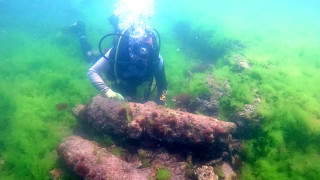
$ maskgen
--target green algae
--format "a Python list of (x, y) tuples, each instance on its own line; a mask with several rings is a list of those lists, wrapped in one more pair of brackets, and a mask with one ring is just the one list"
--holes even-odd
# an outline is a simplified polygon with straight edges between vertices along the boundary
[[(220, 83), (228, 81), (231, 89), (230, 94), (220, 99), (220, 118), (227, 120), (236, 112), (242, 110), (245, 104), (250, 104), (256, 96), (261, 99), (257, 112), (260, 118), (261, 127), (253, 131), (251, 136), (245, 137), (245, 149), (242, 154), (244, 165), (241, 170), (242, 179), (314, 179), (320, 176), (319, 157), (320, 147), (318, 141), (320, 137), (320, 101), (318, 81), (320, 76), (318, 24), (308, 17), (303, 24), (298, 24), (313, 11), (296, 10), (299, 21), (292, 22), (289, 14), (283, 18), (279, 12), (270, 12), (271, 3), (261, 2), (249, 2), (267, 9), (262, 11), (257, 8), (247, 9), (246, 1), (233, 2), (232, 6), (224, 4), (220, 5), (213, 2), (202, 1), (198, 4), (176, 1), (180, 8), (173, 10), (172, 1), (162, 1), (156, 5), (165, 7), (164, 15), (169, 13), (173, 23), (171, 25), (164, 17), (165, 27), (161, 23), (159, 28), (163, 39), (161, 53), (165, 61), (168, 84), (168, 99), (177, 94), (187, 93), (194, 96), (207, 92), (205, 85), (206, 72), (188, 73), (194, 65), (199, 62), (199, 58), (214, 62), (213, 75)], [(69, 111), (56, 111), (54, 105), (60, 102), (68, 103), (71, 107), (79, 103), (85, 104), (96, 92), (87, 79), (85, 73), (90, 65), (86, 63), (81, 55), (77, 39), (70, 36), (54, 33), (52, 29), (44, 29), (39, 36), (33, 36), (34, 32), (24, 27), (18, 26), (22, 21), (12, 25), (18, 27), (6, 27), (5, 22), (16, 22), (11, 14), (0, 16), (1, 22), (6, 31), (6, 35), (1, 34), (0, 39), (5, 45), (0, 47), (0, 100), (0, 136), (0, 153), (2, 161), (0, 179), (50, 179), (48, 172), (58, 166), (55, 147), (65, 137), (71, 134), (77, 123)], [(174, 23), (182, 20), (191, 21), (190, 32), (196, 32), (199, 27), (204, 29), (201, 33), (214, 32), (214, 36), (210, 36), (205, 44), (212, 43), (221, 53), (213, 59), (208, 59), (209, 51), (204, 58), (197, 52), (191, 52), (194, 45), (185, 44), (185, 48), (182, 48), (183, 34), (172, 33)], [(91, 41), (94, 45), (105, 32), (101, 25), (105, 23), (105, 13), (98, 13), (93, 18), (91, 8), (100, 9), (91, 3), (88, 8), (78, 8), (88, 22), (88, 27), (93, 26), (87, 30)], [(223, 49), (227, 38), (240, 39), (247, 47), (232, 53), (240, 53), (249, 60), (252, 69), (239, 72), (234, 63), (228, 62), (230, 49)], [(50, 28), (62, 25), (62, 23), (46, 21)], [(38, 30), (43, 28), (42, 23), (35, 23)], [(192, 11), (211, 12), (209, 13), (188, 13)], [(177, 41), (176, 35), (181, 35), (181, 42)], [(291, 3), (283, 9), (292, 9)], [(187, 37), (191, 42), (192, 33)], [(112, 143), (106, 137), (107, 144)], [(237, 8), (245, 9), (239, 12)], [(202, 48), (195, 48), (198, 52)], [(270, 17), (263, 14), (268, 13)]]
[[(69, 111), (56, 111), (54, 105), (62, 101), (72, 105), (87, 102), (94, 91), (90, 87), (89, 82), (83, 81), (86, 77), (81, 73), (86, 70), (86, 65), (59, 52), (59, 48), (54, 45), (50, 45), (46, 42), (39, 41), (32, 43), (32, 46), (23, 46), (23, 54), (8, 55), (6, 60), (1, 61), (2, 67), (11, 66), (11, 71), (5, 72), (7, 76), (1, 80), (2, 87), (10, 86), (15, 90), (8, 94), (4, 93), (6, 101), (1, 101), (1, 106), (5, 106), (2, 110), (8, 113), (2, 113), (11, 121), (5, 121), (1, 120), (1, 124), (5, 123), (6, 128), (0, 133), (5, 133), (5, 136), (1, 136), (0, 141), (3, 147), (1, 154), (5, 157), (0, 175), (0, 179), (48, 179), (49, 173), (56, 165), (57, 154), (55, 149), (58, 143), (65, 137), (71, 134), (72, 130), (76, 123), (76, 121)], [(32, 38), (23, 35), (24, 42), (32, 41)], [(74, 63), (81, 65), (77, 68), (73, 68)], [(75, 73), (80, 75), (74, 78)], [(53, 48), (56, 52), (50, 52)], [(38, 55), (34, 59), (34, 53)], [(33, 67), (34, 64), (39, 66)]]
[(127, 123), (130, 123), (132, 120), (132, 118), (130, 114), (130, 108), (128, 104), (124, 103), (120, 106), (122, 106), (123, 109), (124, 107), (126, 115)]
[(116, 156), (119, 157), (121, 157), (123, 154), (124, 153), (122, 148), (118, 147), (115, 147), (111, 149), (111, 153)]
[(225, 173), (223, 171), (222, 166), (218, 166), (214, 167), (214, 170), (215, 174), (222, 178), (226, 177), (225, 176)]
[[(240, 71), (236, 64), (229, 62), (229, 55), (223, 57), (219, 57), (212, 72), (214, 76), (221, 84), (227, 80), (230, 85), (230, 94), (221, 98), (220, 103), (220, 119), (229, 120), (235, 113), (242, 110), (245, 104), (253, 103), (254, 98), (259, 98), (260, 100), (257, 110), (261, 126), (257, 127), (249, 136), (241, 137), (246, 139), (245, 150), (241, 153), (245, 163), (241, 171), (241, 175), (243, 179), (315, 179), (320, 173), (318, 169), (319, 153), (319, 145), (316, 141), (319, 137), (319, 87), (316, 85), (319, 80), (319, 56), (314, 49), (319, 48), (319, 44), (311, 39), (320, 37), (311, 30), (304, 27), (298, 30), (303, 31), (309, 36), (302, 39), (301, 34), (294, 32), (289, 33), (294, 44), (288, 44), (286, 40), (287, 35), (282, 36), (285, 31), (279, 27), (274, 27), (273, 34), (267, 32), (263, 29), (256, 28), (254, 23), (248, 23), (240, 22), (253, 29), (247, 29), (240, 33), (237, 29), (224, 29), (237, 38), (244, 38), (247, 43), (255, 45), (240, 51), (243, 56), (247, 58), (252, 68)], [(180, 93), (183, 91), (177, 89), (175, 93)], [(233, 22), (233, 25), (239, 25), (239, 22)], [(287, 26), (297, 26), (297, 24), (291, 24)], [(191, 58), (183, 58), (188, 61)], [(304, 161), (308, 161), (308, 163), (300, 163)], [(307, 43), (305, 39), (310, 39)], [(192, 93), (192, 91), (187, 91), (187, 93)], [(177, 60), (180, 57), (175, 56)], [(181, 71), (172, 69), (172, 71)], [(239, 37), (245, 35), (246, 37)]]
[(152, 154), (149, 152), (145, 150), (141, 150), (143, 149), (139, 150), (138, 151), (138, 155), (140, 162), (141, 160), (142, 166), (140, 166), (144, 168), (146, 167), (150, 167), (152, 165), (151, 162)]
[(168, 170), (164, 168), (160, 168), (156, 170), (158, 171), (157, 172), (156, 179), (159, 180), (169, 180), (171, 176), (171, 172)]

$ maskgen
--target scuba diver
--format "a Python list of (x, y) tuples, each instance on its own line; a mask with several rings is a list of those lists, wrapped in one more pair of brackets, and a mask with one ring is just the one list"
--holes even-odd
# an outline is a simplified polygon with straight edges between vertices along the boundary
[[(139, 92), (143, 91), (143, 102), (147, 101), (155, 89), (157, 89), (156, 103), (161, 105), (165, 104), (165, 97), (167, 89), (167, 85), (163, 60), (159, 53), (160, 45), (161, 43), (159, 34), (155, 29), (149, 28), (138, 28), (130, 27), (122, 31), (118, 28), (119, 19), (115, 14), (108, 19), (113, 28), (115, 33), (108, 34), (101, 39), (99, 45), (99, 49), (101, 56), (89, 70), (87, 74), (90, 81), (105, 97), (115, 99), (122, 101), (132, 101), (139, 102), (137, 96)], [(77, 22), (73, 28), (77, 30), (81, 46), (82, 52), (88, 61), (91, 61), (97, 57), (93, 52), (85, 34), (85, 28), (83, 22)], [(113, 43), (113, 47), (111, 48), (104, 54), (101, 50), (101, 42), (106, 38), (106, 37), (114, 36)], [(107, 85), (103, 78), (102, 74), (112, 83)], [(156, 32), (159, 38), (159, 46), (157, 42), (157, 37), (154, 32)], [(153, 88), (152, 87), (155, 78), (155, 84)]]

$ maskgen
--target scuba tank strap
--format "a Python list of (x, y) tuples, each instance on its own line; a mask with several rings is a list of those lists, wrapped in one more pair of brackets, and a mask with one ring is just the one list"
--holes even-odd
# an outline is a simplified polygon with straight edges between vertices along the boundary
[(129, 28), (126, 29), (122, 32), (120, 37), (119, 38), (116, 49), (115, 59), (114, 66), (114, 73), (116, 77), (117, 78), (118, 78), (117, 69), (117, 62), (119, 49), (122, 38), (124, 34), (128, 29)]

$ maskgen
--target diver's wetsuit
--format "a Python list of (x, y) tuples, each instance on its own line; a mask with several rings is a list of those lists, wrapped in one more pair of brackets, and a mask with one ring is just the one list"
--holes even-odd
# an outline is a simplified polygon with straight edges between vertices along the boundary
[(154, 76), (156, 81), (157, 87), (157, 100), (159, 100), (163, 92), (163, 91), (167, 89), (167, 84), (166, 80), (163, 59), (159, 54), (158, 60), (153, 66), (147, 69), (142, 73), (139, 74), (135, 67), (131, 67), (127, 64), (121, 64), (120, 61), (117, 65), (117, 74), (114, 69), (115, 61), (115, 48), (111, 48), (105, 55), (108, 59), (102, 57), (90, 68), (87, 75), (92, 83), (99, 91), (104, 92), (108, 90), (109, 88), (103, 80), (101, 75), (105, 74), (108, 79), (114, 81), (120, 80), (116, 87), (112, 87), (112, 89), (126, 96), (135, 96), (137, 86), (144, 84), (145, 88), (144, 100), (147, 101), (150, 94), (150, 90), (153, 80)]
[[(154, 77), (156, 81), (157, 91), (157, 100), (160, 104), (164, 102), (159, 101), (164, 91), (168, 90), (167, 89), (167, 85), (165, 73), (163, 60), (158, 51), (160, 49), (150, 51), (149, 57), (144, 59), (148, 61), (148, 65), (140, 66), (131, 62), (133, 62), (128, 51), (129, 47), (129, 43), (127, 38), (123, 37), (121, 45), (119, 46), (119, 37), (115, 36), (113, 40), (113, 47), (105, 55), (108, 59), (101, 57), (89, 70), (87, 74), (89, 78), (92, 83), (98, 90), (102, 92), (106, 92), (109, 88), (103, 80), (101, 75), (105, 74), (108, 79), (115, 83), (115, 87), (112, 85), (112, 89), (119, 93), (128, 97), (132, 97), (136, 95), (136, 88), (140, 85), (144, 85), (145, 89), (144, 94), (144, 101), (147, 101), (151, 92), (151, 88)], [(91, 60), (95, 57), (92, 52), (91, 47), (88, 42), (84, 35), (80, 36), (80, 40), (81, 48), (83, 53), (89, 61), (94, 62)], [(118, 27), (119, 21), (119, 17), (115, 15), (109, 16), (109, 22), (113, 27), (115, 33), (122, 34)], [(154, 40), (153, 47), (157, 46), (155, 38), (151, 38)], [(117, 53), (117, 46), (119, 48)], [(127, 63), (120, 63), (125, 62)]]

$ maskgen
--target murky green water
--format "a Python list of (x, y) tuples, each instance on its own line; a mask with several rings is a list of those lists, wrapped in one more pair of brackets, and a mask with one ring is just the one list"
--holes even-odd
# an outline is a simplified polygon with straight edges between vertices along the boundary
[[(207, 91), (205, 86), (207, 73), (212, 73), (219, 82), (229, 81), (230, 87), (230, 95), (221, 99), (221, 107), (220, 117), (226, 120), (235, 112), (243, 109), (245, 104), (251, 104), (257, 96), (260, 100), (257, 110), (261, 126), (249, 135), (242, 137), (246, 142), (245, 149), (242, 154), (244, 162), (240, 173), (243, 179), (317, 179), (320, 175), (320, 87), (318, 83), (320, 79), (320, 14), (318, 1), (274, 1), (218, 1), (200, 0), (192, 2), (182, 1), (156, 0), (154, 3), (155, 13), (151, 23), (161, 34), (162, 42), (161, 53), (165, 61), (168, 84), (168, 99), (176, 94), (186, 93), (197, 95)], [(87, 102), (98, 93), (92, 86), (86, 76), (87, 69), (91, 66), (82, 56), (77, 38), (73, 35), (59, 31), (77, 20), (85, 21), (90, 42), (96, 49), (101, 36), (113, 30), (106, 19), (113, 13), (115, 1), (59, 0), (55, 1), (43, 0), (0, 0), (0, 175), (0, 179), (50, 179), (50, 170), (60, 167), (55, 148), (61, 140), (71, 134), (77, 123), (70, 111), (74, 105)], [(247, 59), (250, 68), (240, 72), (235, 69), (236, 65), (228, 58), (235, 54), (240, 54)], [(191, 68), (202, 63), (213, 64), (213, 69), (186, 77)], [(55, 108), (58, 103), (65, 103), (69, 106), (61, 111)]]

